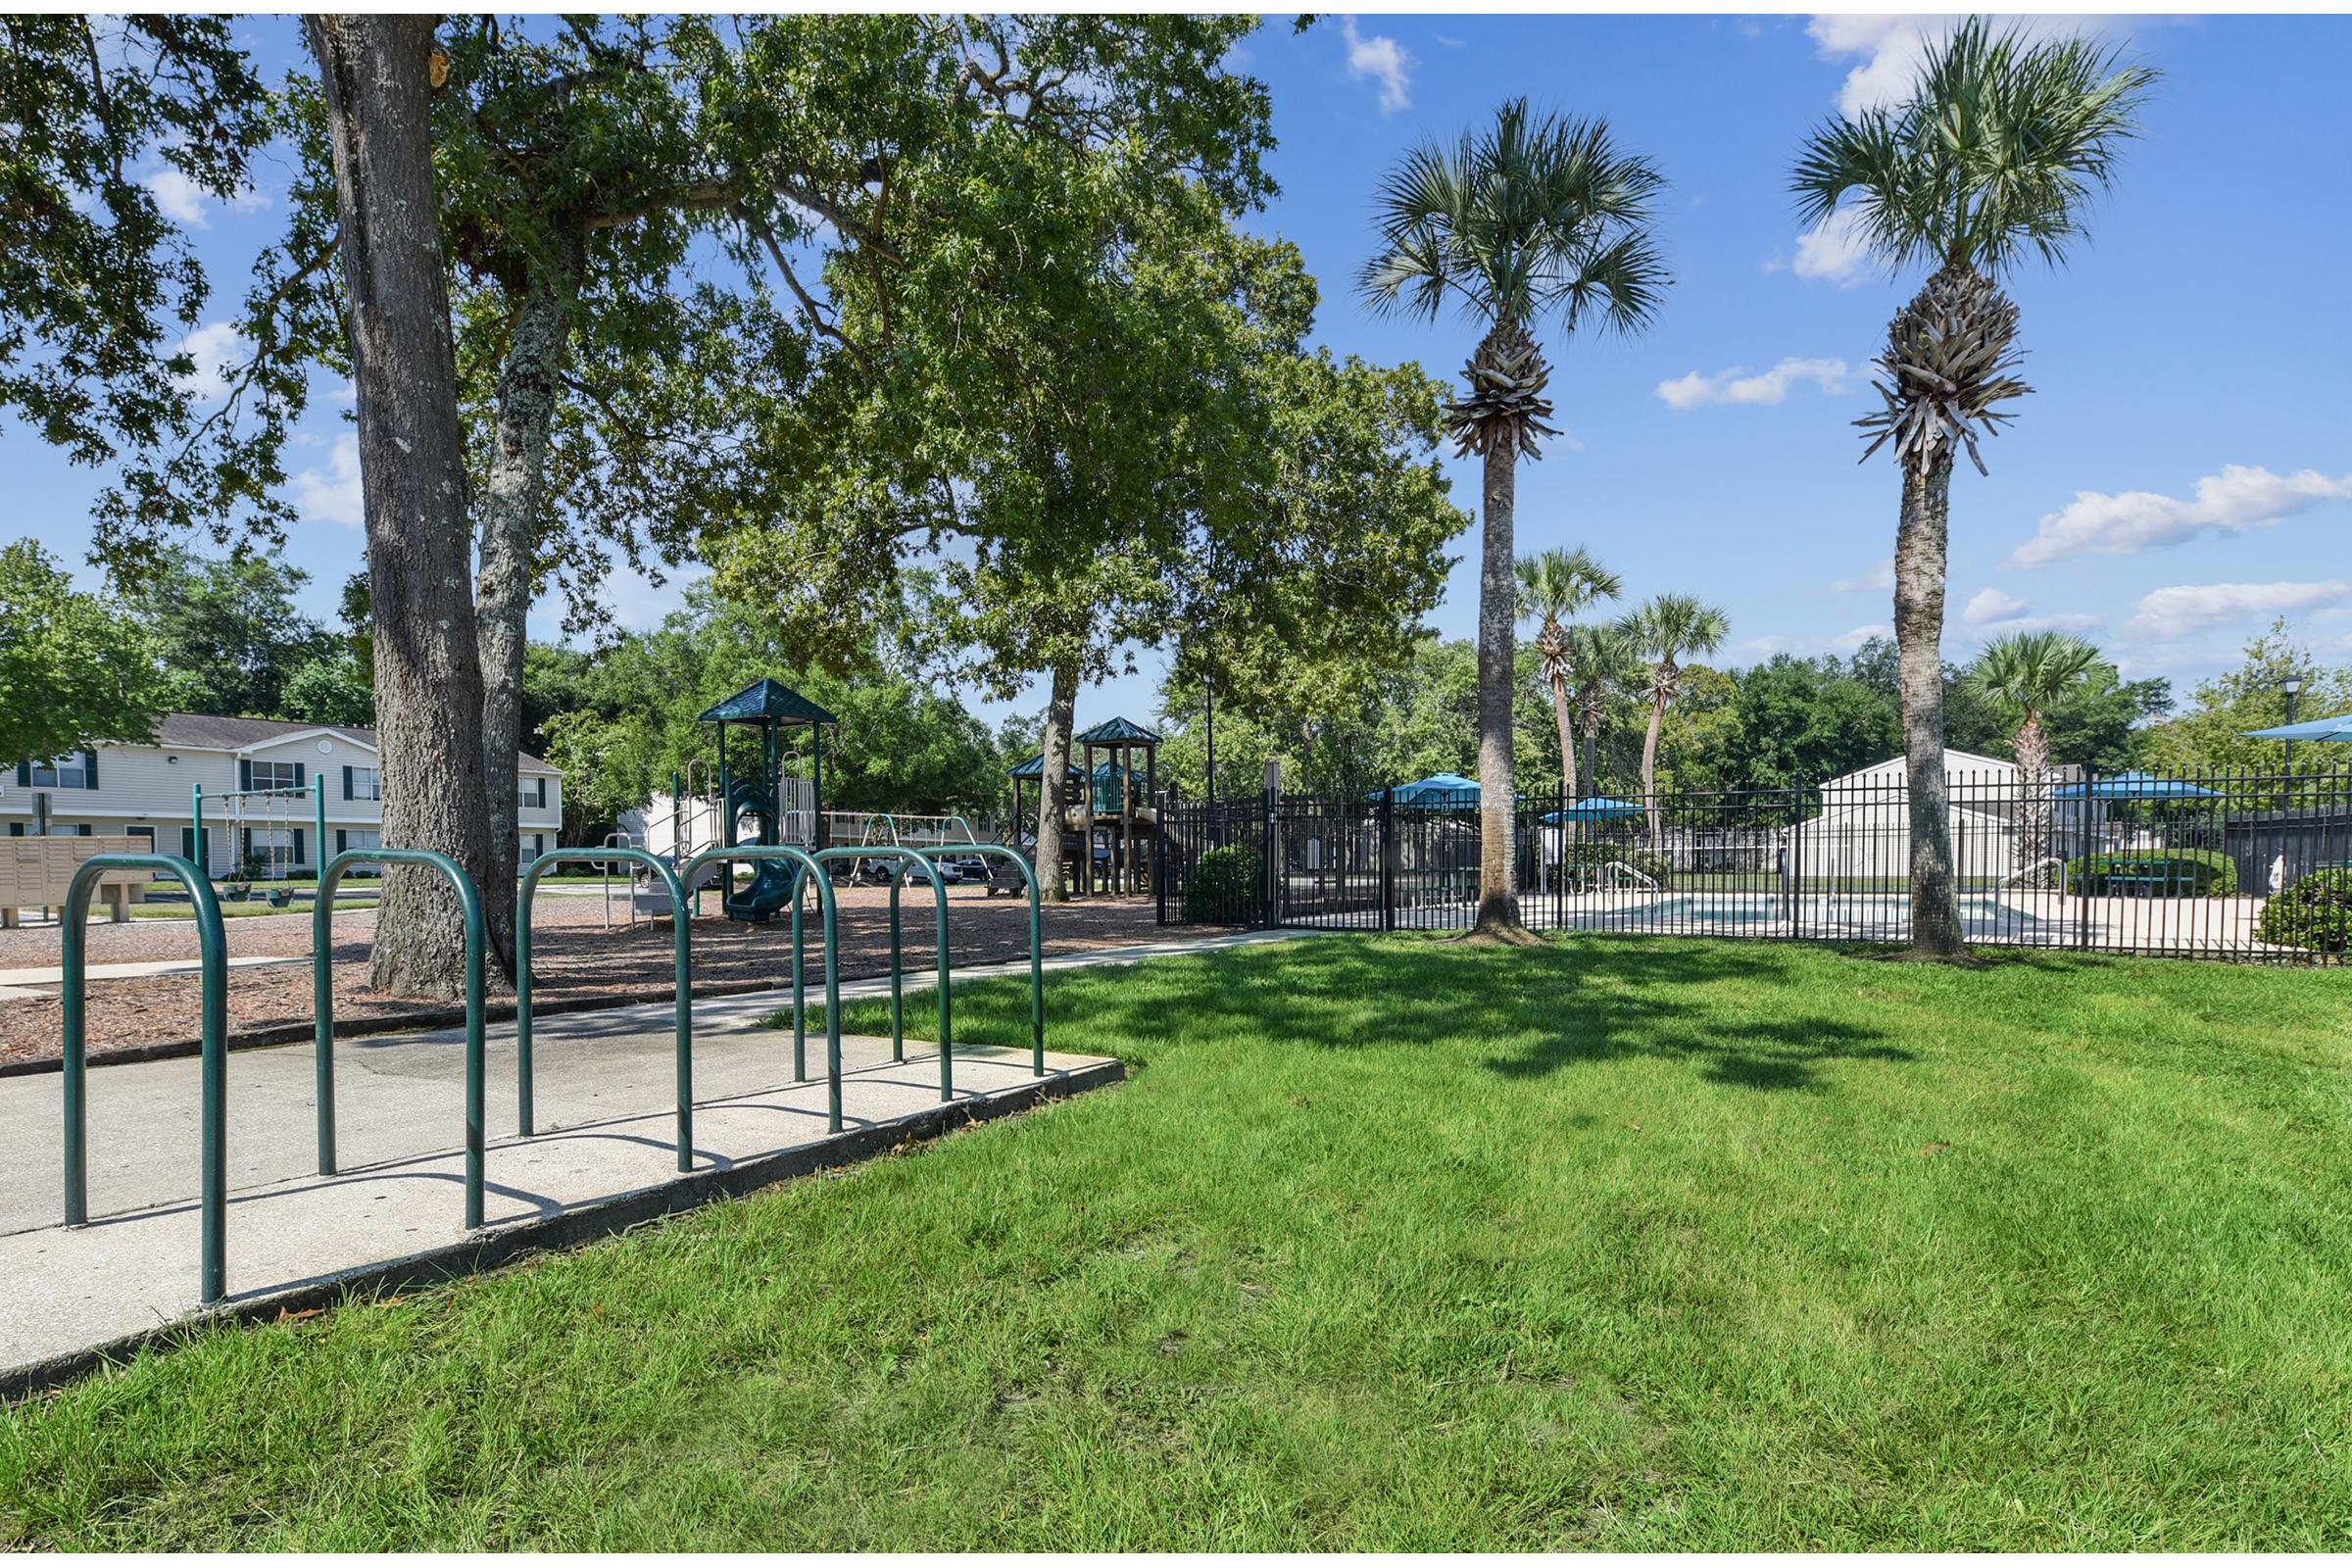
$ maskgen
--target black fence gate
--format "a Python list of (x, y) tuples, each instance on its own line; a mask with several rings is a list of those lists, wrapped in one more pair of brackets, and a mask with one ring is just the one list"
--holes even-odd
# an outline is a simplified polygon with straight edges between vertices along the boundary
[[(2212, 768), (2163, 776), (2058, 768), (2034, 781), (2012, 767), (1989, 767), (1947, 777), (1947, 814), (1962, 930), (1970, 944), (2279, 961), (2342, 962), (2352, 945), (2352, 770), (2265, 773)], [(1523, 920), (1535, 929), (1890, 943), (1910, 937), (1910, 800), (1899, 761), (1813, 787), (1520, 802), (1513, 835)], [(1163, 922), (1358, 930), (1465, 929), (1475, 920), (1481, 843), (1479, 812), (1471, 802), (1384, 790), (1363, 797), (1264, 795), (1206, 802), (1162, 801), (1155, 843), (1158, 918)]]

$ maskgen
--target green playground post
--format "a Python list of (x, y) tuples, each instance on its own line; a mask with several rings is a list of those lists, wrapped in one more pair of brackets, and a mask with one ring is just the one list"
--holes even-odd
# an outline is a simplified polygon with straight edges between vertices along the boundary
[(94, 856), (75, 868), (62, 909), (62, 1087), (64, 1106), (64, 1207), (67, 1226), (87, 1225), (86, 920), (97, 878), (109, 869), (158, 869), (187, 886), (200, 938), (201, 985), (200, 1133), (200, 1301), (210, 1306), (225, 1297), (225, 1187), (226, 1010), (225, 937), (218, 901), (208, 878), (185, 858), (156, 854), (115, 853)]
[(472, 881), (453, 858), (438, 851), (377, 848), (347, 850), (322, 866), (314, 908), (315, 1059), (318, 1104), (318, 1145), (319, 1175), (336, 1175), (330, 920), (334, 888), (353, 863), (388, 863), (432, 865), (450, 879), (459, 894), (465, 921), (466, 1006), (466, 1227), (472, 1231), (484, 1224), (485, 1064), (485, 926), (479, 895)]
[[(842, 1131), (842, 1104), (839, 1007), (839, 935), (838, 912), (831, 883), (808, 854), (795, 846), (778, 844), (723, 847), (708, 851), (689, 861), (680, 876), (688, 883), (702, 866), (722, 859), (784, 859), (796, 862), (804, 871), (815, 870), (825, 949), (825, 976), (828, 1051), (829, 1132)], [(802, 893), (802, 875), (796, 874), (793, 896), (796, 917), (795, 943), (796, 1036), (800, 1028), (800, 939), (797, 920)], [(796, 1038), (796, 1058), (802, 1054)], [(796, 1059), (796, 1074), (802, 1063)]]
[(692, 1109), (693, 1105), (690, 934), (686, 896), (675, 870), (652, 852), (631, 848), (562, 848), (545, 852), (530, 863), (518, 887), (516, 917), (516, 1045), (518, 1136), (535, 1137), (531, 924), (535, 890), (545, 871), (560, 863), (619, 859), (649, 866), (661, 876), (672, 906), (674, 974), (676, 991), (674, 1018), (676, 1112), (676, 1165), (681, 1172), (692, 1170)]

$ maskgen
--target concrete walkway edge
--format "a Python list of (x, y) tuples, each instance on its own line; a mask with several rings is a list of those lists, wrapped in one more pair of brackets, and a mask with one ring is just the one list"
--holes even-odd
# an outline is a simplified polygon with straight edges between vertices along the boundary
[(239, 1297), (230, 1304), (73, 1352), (0, 1371), (0, 1401), (17, 1401), (127, 1360), (144, 1348), (164, 1346), (216, 1325), (257, 1323), (357, 1298), (434, 1286), (538, 1254), (564, 1250), (728, 1198), (742, 1197), (794, 1178), (857, 1163), (907, 1145), (937, 1140), (956, 1131), (1124, 1081), (1123, 1063), (1107, 1059), (979, 1100), (965, 1101), (725, 1166), (684, 1175), (542, 1217), (499, 1225), (455, 1243), (271, 1291)]

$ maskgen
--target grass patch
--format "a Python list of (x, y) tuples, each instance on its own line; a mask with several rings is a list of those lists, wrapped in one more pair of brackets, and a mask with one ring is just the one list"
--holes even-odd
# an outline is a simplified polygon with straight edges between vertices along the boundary
[[(296, 899), (283, 908), (272, 907), (261, 900), (238, 901), (220, 900), (218, 906), (224, 920), (269, 915), (307, 914), (315, 912), (316, 899)], [(132, 918), (142, 920), (193, 920), (192, 905), (182, 904), (142, 904), (130, 906)], [(349, 900), (338, 896), (331, 906), (337, 912), (377, 907), (379, 901), (374, 896)]]
[[(2352, 1114), (2345, 973), (2042, 956), (1976, 970), (1886, 964), (1798, 946), (1584, 938), (1529, 951), (1403, 937), (1313, 940), (1051, 980), (1050, 1042), (1127, 1058), (1129, 1085), (520, 1269), (261, 1331), (212, 1332), (0, 1419), (0, 1543), (69, 1546), (1021, 1548), (1214, 1547), (2319, 1547), (2352, 1534)], [(957, 991), (959, 1035), (1023, 1043), (1025, 988), (994, 984)]]

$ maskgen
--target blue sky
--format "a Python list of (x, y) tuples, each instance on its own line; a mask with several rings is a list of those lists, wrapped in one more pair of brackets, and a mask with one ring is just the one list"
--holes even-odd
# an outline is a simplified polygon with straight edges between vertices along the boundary
[[(1584, 542), (1624, 577), (1629, 599), (1672, 589), (1720, 603), (1733, 623), (1726, 662), (1847, 649), (1886, 623), (1897, 476), (1884, 454), (1863, 467), (1850, 420), (1871, 406), (1867, 365), (1894, 309), (1919, 281), (1860, 268), (1838, 234), (1801, 235), (1784, 186), (1795, 145), (1823, 118), (1903, 86), (1930, 20), (1857, 17), (1441, 18), (1329, 15), (1298, 36), (1282, 16), (1248, 40), (1242, 63), (1272, 88), (1281, 197), (1250, 225), (1294, 240), (1324, 286), (1318, 335), (1337, 350), (1453, 375), (1476, 336), (1468, 323), (1381, 320), (1356, 302), (1350, 283), (1370, 245), (1369, 198), (1384, 171), (1418, 138), (1455, 135), (1511, 95), (1610, 122), (1623, 145), (1649, 154), (1670, 179), (1660, 239), (1677, 278), (1654, 329), (1637, 340), (1547, 341), (1563, 440), (1520, 474), (1520, 548)], [(2034, 394), (1985, 454), (1993, 473), (1955, 477), (1947, 646), (1958, 654), (2013, 624), (2065, 624), (2096, 640), (2133, 675), (2169, 675), (2180, 688), (2230, 662), (2246, 638), (2283, 612), (2330, 661), (2352, 662), (2352, 318), (2340, 281), (2352, 235), (2352, 127), (2338, 94), (2352, 72), (2352, 18), (2036, 21), (2097, 29), (2166, 73), (2116, 190), (2093, 214), (2094, 235), (2060, 271), (2030, 268), (2012, 279)], [(361, 555), (354, 465), (333, 399), (320, 398), (289, 465), (304, 516), (286, 555), (314, 573), (310, 607), (323, 615)], [(13, 426), (0, 430), (24, 532), (76, 562), (88, 547), (87, 507), (102, 483)], [(234, 285), (281, 217), (268, 172), (245, 204), (188, 203), (217, 284)], [(1082, 694), (1080, 719), (1151, 715), (1160, 660), (1143, 651), (1138, 674)], [(619, 580), (608, 596), (624, 624), (650, 624), (676, 593)], [(1475, 624), (1475, 574), (1458, 564), (1434, 623), (1456, 636)], [(295, 60), (291, 24), (256, 18), (251, 38), (267, 62)], [(1476, 498), (1470, 466), (1450, 465), (1458, 501)]]

